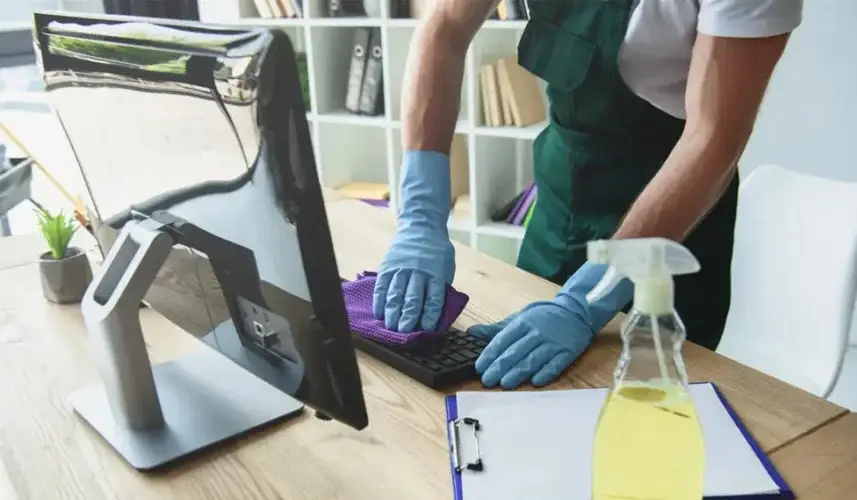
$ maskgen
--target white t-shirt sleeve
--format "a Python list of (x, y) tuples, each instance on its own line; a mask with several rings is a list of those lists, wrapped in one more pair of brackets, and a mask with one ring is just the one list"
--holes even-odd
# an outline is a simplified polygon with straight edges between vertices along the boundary
[(725, 37), (741, 37), (752, 38), (774, 36), (792, 31), (801, 23), (803, 0), (700, 0), (697, 32), (707, 35)]

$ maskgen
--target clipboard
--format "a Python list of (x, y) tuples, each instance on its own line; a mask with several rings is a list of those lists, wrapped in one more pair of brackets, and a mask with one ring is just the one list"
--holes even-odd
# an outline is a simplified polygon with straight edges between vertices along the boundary
[[(529, 481), (531, 486), (542, 489), (531, 494), (541, 500), (590, 498), (591, 445), (595, 425), (608, 388), (571, 390), (503, 392), (461, 392), (445, 398), (447, 432), (454, 500), (500, 500), (521, 498), (512, 485)], [(711, 435), (706, 435), (706, 489), (717, 489), (725, 476), (734, 481), (736, 471), (746, 476), (745, 481), (723, 487), (728, 493), (705, 494), (705, 500), (793, 500), (796, 496), (714, 383), (689, 384), (705, 435), (715, 429), (723, 434), (723, 439), (711, 440)], [(563, 417), (548, 414), (564, 407), (576, 409), (573, 414), (566, 412), (566, 420), (581, 419), (576, 427), (566, 425), (567, 433), (552, 433), (550, 440), (528, 440), (528, 433), (545, 433), (544, 427)], [(525, 454), (539, 456), (538, 460), (523, 461), (520, 447), (528, 447)], [(551, 459), (551, 455), (562, 456), (567, 468)], [(737, 491), (744, 486), (748, 487), (747, 494)], [(514, 476), (514, 481), (502, 481), (507, 476)], [(492, 476), (492, 458), (497, 465)], [(574, 458), (566, 459), (569, 454), (577, 457), (577, 468)], [(585, 462), (590, 469), (581, 471)], [(487, 494), (486, 488), (494, 490)]]

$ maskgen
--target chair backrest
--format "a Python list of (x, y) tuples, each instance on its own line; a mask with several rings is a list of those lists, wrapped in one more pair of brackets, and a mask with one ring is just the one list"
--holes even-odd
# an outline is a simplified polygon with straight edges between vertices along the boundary
[(723, 338), (717, 352), (822, 397), (828, 395), (840, 371), (855, 303), (857, 284), (857, 184), (824, 179), (770, 165), (757, 167), (743, 182), (739, 194), (732, 267), (732, 298)]

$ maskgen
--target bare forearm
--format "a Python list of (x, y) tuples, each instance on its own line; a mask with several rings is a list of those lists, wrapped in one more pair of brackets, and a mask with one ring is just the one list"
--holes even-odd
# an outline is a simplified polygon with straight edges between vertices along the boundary
[(663, 237), (681, 242), (717, 202), (720, 198), (731, 180), (744, 144), (725, 137), (718, 137), (716, 133), (688, 131), (682, 137), (661, 169), (634, 203), (614, 236), (618, 238)]
[(686, 98), (687, 120), (684, 133), (660, 170), (634, 203), (614, 236), (618, 238), (627, 238), (660, 236), (679, 241), (685, 238), (720, 198), (735, 172), (737, 162), (747, 144), (771, 74), (787, 43), (788, 34), (760, 39), (723, 38), (699, 35), (695, 44), (688, 81)]
[(404, 150), (426, 150), (442, 152), (448, 154), (458, 118), (467, 49), (473, 38), (497, 0), (437, 0), (427, 18), (416, 31), (407, 59), (401, 99), (403, 122), (402, 143)]
[(417, 37), (409, 55), (402, 96), (403, 134), (403, 146), (405, 150), (427, 150), (443, 152), (448, 154), (457, 121), (465, 62), (466, 46), (463, 52), (455, 49), (454, 44), (445, 39), (443, 23), (425, 24), (415, 35)]

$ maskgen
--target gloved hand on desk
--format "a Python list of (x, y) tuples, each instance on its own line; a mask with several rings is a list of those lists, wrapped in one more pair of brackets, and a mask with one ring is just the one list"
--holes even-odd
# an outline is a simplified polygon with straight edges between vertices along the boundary
[(476, 368), (485, 386), (492, 387), (498, 384), (507, 389), (515, 388), (528, 381), (535, 386), (543, 386), (553, 381), (581, 355), (590, 344), (594, 337), (632, 298), (633, 286), (626, 278), (610, 293), (595, 303), (587, 304), (586, 294), (594, 288), (607, 270), (607, 266), (587, 262), (569, 279), (553, 299), (533, 303), (496, 324), (472, 326), (467, 333), (490, 342), (476, 361)]
[(373, 312), (376, 319), (383, 319), (387, 329), (405, 333), (417, 330), (434, 330), (441, 315), (447, 286), (452, 283), (455, 272), (454, 249), (449, 237), (447, 225), (451, 203), (450, 172), (449, 156), (433, 151), (408, 151), (404, 157), (396, 233), (379, 269), (373, 296)]

